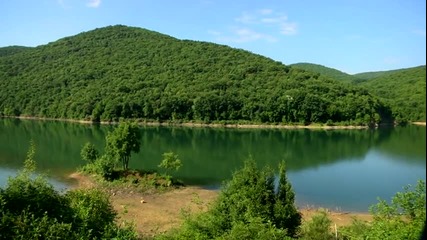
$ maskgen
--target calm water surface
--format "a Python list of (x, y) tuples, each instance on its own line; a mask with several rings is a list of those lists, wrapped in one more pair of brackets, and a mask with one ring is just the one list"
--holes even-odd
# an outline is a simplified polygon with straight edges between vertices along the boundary
[[(167, 127), (141, 127), (142, 141), (141, 152), (133, 156), (130, 162), (131, 168), (156, 169), (162, 158), (162, 153), (172, 151), (178, 154), (184, 165), (175, 176), (189, 184), (200, 185), (210, 188), (219, 188), (222, 181), (230, 178), (233, 171), (241, 167), (246, 159), (251, 157), (261, 166), (269, 165), (275, 167), (282, 159), (287, 162), (288, 175), (296, 194), (297, 205), (304, 206), (323, 207), (347, 211), (368, 211), (369, 206), (376, 203), (378, 197), (388, 200), (398, 191), (408, 184), (415, 185), (418, 179), (426, 180), (426, 128), (422, 126), (409, 126), (388, 129), (366, 130), (314, 130), (300, 129), (296, 130), (282, 129), (226, 129)], [(36, 146), (36, 159), (39, 171), (49, 175), (53, 184), (60, 188), (66, 186), (67, 182), (66, 176), (84, 163), (80, 158), (80, 149), (88, 141), (94, 143), (101, 152), (104, 147), (105, 134), (111, 130), (113, 126), (85, 125), (74, 123), (5, 119), (0, 119), (0, 186), (4, 186), (9, 176), (13, 175), (22, 167), (31, 138)]]

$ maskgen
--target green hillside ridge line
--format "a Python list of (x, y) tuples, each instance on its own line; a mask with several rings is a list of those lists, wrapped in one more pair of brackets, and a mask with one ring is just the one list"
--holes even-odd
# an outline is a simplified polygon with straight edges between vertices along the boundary
[(426, 66), (422, 65), (416, 67), (384, 71), (362, 73), (351, 75), (338, 70), (320, 65), (308, 63), (298, 63), (291, 66), (336, 79), (345, 82), (349, 82), (355, 85), (363, 87), (368, 90), (373, 94), (381, 98), (384, 103), (392, 109), (394, 119), (398, 121), (421, 121), (425, 122), (426, 118)]
[(12, 54), (0, 55), (0, 114), (6, 116), (24, 116), (98, 121), (117, 121), (121, 119), (144, 119), (149, 121), (216, 122), (269, 124), (274, 123), (286, 123), (308, 124), (313, 123), (361, 125), (372, 125), (393, 121), (390, 107), (381, 99), (375, 96), (366, 88), (339, 81), (330, 77), (289, 66), (266, 57), (243, 50), (207, 42), (183, 40), (145, 29), (120, 25), (115, 25), (96, 29), (60, 39), (44, 45), (19, 51)]

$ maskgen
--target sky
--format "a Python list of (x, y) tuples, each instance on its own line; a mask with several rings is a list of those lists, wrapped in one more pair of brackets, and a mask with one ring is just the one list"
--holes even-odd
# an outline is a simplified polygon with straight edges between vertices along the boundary
[(62, 38), (99, 28), (118, 24), (148, 29), (177, 38), (216, 43), (250, 51), (287, 64), (306, 62), (327, 66), (351, 74), (374, 71), (381, 71), (426, 65), (426, 2), (421, 0), (256, 0), (33, 0), (0, 0), (0, 47), (15, 45), (28, 46), (44, 45)]

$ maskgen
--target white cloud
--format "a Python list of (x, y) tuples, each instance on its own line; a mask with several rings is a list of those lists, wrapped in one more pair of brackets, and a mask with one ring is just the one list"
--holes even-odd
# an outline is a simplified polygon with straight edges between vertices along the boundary
[(272, 9), (262, 9), (258, 11), (260, 14), (264, 15), (268, 15), (274, 12), (273, 11)]
[(280, 24), (280, 33), (284, 35), (295, 35), (297, 32), (297, 25), (296, 23), (284, 22)]
[(276, 38), (270, 35), (261, 33), (248, 28), (236, 28), (231, 31), (231, 34), (225, 35), (223, 33), (216, 31), (209, 31), (210, 34), (216, 37), (216, 40), (220, 42), (225, 42), (242, 43), (251, 42), (253, 41), (262, 40), (270, 42), (276, 42), (277, 40)]
[(280, 34), (287, 35), (295, 35), (297, 32), (297, 24), (288, 20), (288, 18), (285, 14), (277, 13), (270, 9), (262, 9), (251, 13), (247, 12), (241, 13), (243, 14), (234, 20), (238, 23), (246, 25), (251, 25), (266, 28), (266, 27), (276, 29)]
[(255, 15), (247, 13), (248, 12), (244, 12), (242, 15), (236, 18), (235, 17), (235, 21), (240, 23), (247, 24), (252, 24), (256, 23), (257, 20)]
[(101, 0), (89, 0), (86, 5), (89, 7), (94, 8), (96, 8), (100, 6), (101, 2)]
[(209, 34), (214, 36), (218, 41), (239, 43), (257, 41), (261, 40), (270, 42), (274, 42), (278, 41), (278, 35), (293, 35), (297, 34), (298, 27), (297, 23), (289, 21), (287, 16), (284, 14), (275, 12), (271, 9), (262, 9), (249, 12), (244, 12), (239, 16), (234, 19), (234, 27), (224, 33), (216, 31), (209, 31)]

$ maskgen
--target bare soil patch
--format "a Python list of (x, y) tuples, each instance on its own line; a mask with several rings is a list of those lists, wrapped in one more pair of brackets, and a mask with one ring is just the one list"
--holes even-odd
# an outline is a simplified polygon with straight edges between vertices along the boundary
[[(204, 189), (196, 187), (182, 187), (162, 193), (152, 193), (124, 192), (110, 192), (110, 199), (119, 217), (119, 221), (126, 221), (134, 223), (137, 231), (144, 236), (153, 236), (157, 234), (166, 232), (179, 226), (183, 220), (182, 213), (185, 212), (195, 213), (207, 210), (209, 205), (218, 195), (218, 191)], [(372, 221), (372, 216), (367, 213), (339, 212), (335, 211), (327, 211), (329, 218), (332, 220), (332, 224), (338, 227), (350, 225), (355, 217), (360, 220), (368, 221)], [(69, 176), (75, 181), (75, 188), (89, 188), (96, 187), (96, 184), (88, 177), (78, 173), (74, 173)], [(300, 208), (304, 221), (310, 220), (318, 211), (318, 209), (310, 208)]]

